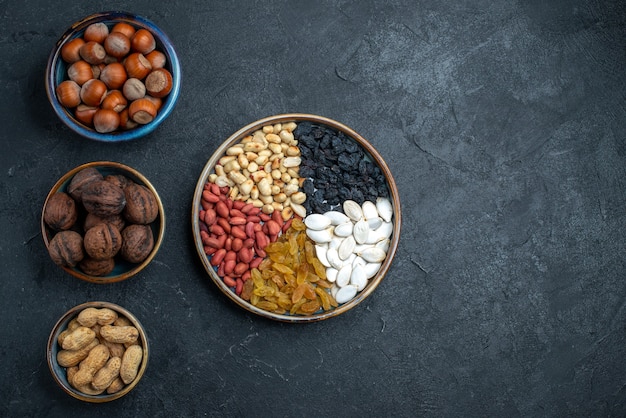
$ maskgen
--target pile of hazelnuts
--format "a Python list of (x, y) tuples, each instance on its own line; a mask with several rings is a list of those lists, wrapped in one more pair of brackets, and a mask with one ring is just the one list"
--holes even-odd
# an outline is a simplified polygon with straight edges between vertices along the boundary
[(173, 84), (172, 75), (165, 67), (167, 59), (164, 53), (156, 49), (156, 40), (149, 30), (143, 28), (137, 29), (127, 22), (118, 22), (110, 28), (104, 22), (92, 23), (86, 28), (82, 37), (73, 38), (61, 47), (61, 57), (68, 64), (67, 73), (68, 79), (61, 82), (56, 88), (56, 94), (60, 104), (71, 110), (77, 120), (101, 133), (108, 133), (120, 130), (128, 130), (151, 122), (156, 116), (162, 104), (162, 99), (170, 93)]
[(154, 247), (154, 238), (151, 225), (159, 216), (159, 207), (156, 197), (148, 187), (137, 183), (122, 174), (111, 174), (104, 176), (96, 167), (87, 167), (75, 174), (68, 184), (66, 191), (58, 191), (49, 197), (43, 210), (43, 219), (53, 235), (48, 244), (49, 255), (56, 264), (67, 267), (76, 267), (84, 273), (91, 276), (106, 276), (114, 270), (116, 262), (124, 260), (130, 263), (141, 263), (149, 256)]

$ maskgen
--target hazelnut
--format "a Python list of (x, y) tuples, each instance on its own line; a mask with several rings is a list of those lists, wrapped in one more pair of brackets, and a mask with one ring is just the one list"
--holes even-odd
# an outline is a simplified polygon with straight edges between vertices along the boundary
[(126, 219), (131, 223), (138, 224), (148, 224), (154, 221), (158, 214), (159, 209), (155, 195), (145, 186), (134, 183), (125, 188), (126, 205), (123, 214)]
[(78, 214), (75, 202), (67, 193), (59, 192), (51, 196), (46, 204), (44, 212), (44, 220), (47, 225), (55, 231), (68, 230), (75, 224)]
[(84, 258), (83, 243), (83, 239), (80, 234), (74, 231), (62, 231), (58, 233), (50, 240), (48, 248), (49, 254), (54, 263), (61, 266), (73, 267)]
[(145, 225), (134, 224), (126, 227), (122, 232), (122, 247), (120, 250), (120, 255), (126, 260), (133, 263), (139, 263), (146, 259), (151, 252), (154, 246), (154, 240), (152, 231), (149, 225)]
[(112, 183), (102, 179), (102, 180), (93, 181), (86, 185), (82, 192), (82, 201), (84, 206), (87, 211), (96, 215), (105, 217), (115, 215), (121, 213), (125, 206), (126, 202), (124, 192), (121, 188)]
[(102, 175), (96, 168), (92, 167), (88, 167), (76, 173), (70, 182), (67, 189), (68, 192), (72, 198), (79, 202), (82, 200), (82, 192), (85, 186), (94, 181), (103, 179)]
[(122, 243), (122, 238), (119, 230), (114, 225), (105, 223), (100, 223), (87, 230), (83, 239), (83, 243), (86, 253), (92, 258), (96, 260), (102, 260), (112, 258), (117, 254), (121, 247)]
[(96, 260), (92, 258), (87, 257), (80, 262), (78, 266), (85, 274), (93, 276), (104, 276), (112, 272), (115, 266), (115, 263), (113, 258), (106, 259), (102, 260)]
[(91, 213), (88, 213), (85, 218), (83, 230), (86, 231), (98, 224), (103, 223), (109, 224), (114, 226), (120, 231), (124, 228), (125, 224), (124, 218), (120, 214), (107, 217), (101, 217)]

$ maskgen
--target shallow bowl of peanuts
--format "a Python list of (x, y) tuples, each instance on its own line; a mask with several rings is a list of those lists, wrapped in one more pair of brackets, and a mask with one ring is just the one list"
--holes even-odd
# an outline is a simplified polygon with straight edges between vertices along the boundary
[(362, 136), (344, 124), (322, 116), (295, 113), (271, 116), (253, 122), (235, 132), (219, 146), (203, 168), (194, 192), (191, 219), (195, 245), (201, 261), (211, 279), (224, 294), (243, 309), (263, 317), (284, 322), (312, 322), (327, 319), (346, 312), (360, 304), (379, 286), (389, 269), (397, 250), (401, 226), (401, 214), (398, 190), (390, 170), (376, 149)]
[(125, 308), (109, 302), (99, 301), (91, 301), (74, 307), (61, 316), (53, 328), (48, 340), (47, 349), (47, 362), (54, 379), (64, 391), (75, 398), (86, 402), (97, 403), (109, 402), (128, 394), (139, 382), (147, 368), (149, 352), (148, 339), (143, 327), (137, 318)]

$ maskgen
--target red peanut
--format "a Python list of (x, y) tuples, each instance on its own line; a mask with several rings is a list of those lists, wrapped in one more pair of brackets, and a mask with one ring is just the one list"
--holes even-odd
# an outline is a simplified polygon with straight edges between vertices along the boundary
[(217, 215), (216, 211), (212, 208), (207, 208), (205, 212), (204, 218), (204, 222), (209, 226), (214, 224), (215, 223), (217, 219)]
[(233, 226), (231, 229), (231, 235), (234, 237), (242, 239), (245, 239), (247, 236), (245, 231), (242, 227), (237, 225), (238, 226)]
[(233, 238), (231, 244), (231, 249), (236, 252), (238, 252), (243, 246), (243, 240), (239, 238)]
[(239, 258), (240, 261), (244, 263), (249, 263), (253, 260), (254, 255), (251, 248), (248, 248), (244, 247), (238, 252)]
[(231, 217), (239, 217), (246, 218), (246, 214), (245, 214), (239, 210), (234, 207), (230, 210), (230, 212), (229, 213)]
[(216, 266), (220, 264), (223, 261), (226, 254), (227, 253), (225, 249), (219, 249), (214, 253), (210, 261), (210, 265)]
[(204, 190), (202, 193), (202, 198), (209, 202), (214, 203), (216, 203), (220, 201), (219, 196), (216, 195), (212, 193), (208, 190)]
[(245, 217), (233, 216), (235, 217), (231, 217), (229, 222), (230, 222), (231, 225), (245, 225), (246, 223), (247, 222)]
[(224, 272), (226, 275), (230, 275), (233, 273), (236, 262), (235, 260), (226, 260), (228, 261), (224, 261), (223, 266), (224, 264)]
[(263, 260), (262, 258), (258, 257), (256, 258), (254, 258), (249, 264), (251, 269), (254, 268), (258, 268), (261, 263)]
[(221, 194), (220, 187), (217, 185), (213, 183), (210, 186), (210, 190), (213, 194), (218, 195), (220, 195)]
[(282, 226), (283, 222), (282, 216), (280, 211), (274, 211), (271, 216), (271, 219), (278, 224)]
[(247, 236), (251, 238), (253, 238), (255, 233), (254, 227), (255, 225), (256, 224), (252, 222), (248, 222), (245, 227), (245, 231)]
[(219, 225), (218, 224), (214, 224), (209, 227), (209, 231), (212, 233), (216, 235), (224, 235), (225, 233), (224, 229)]
[(228, 276), (224, 276), (223, 280), (225, 284), (229, 287), (235, 287), (236, 285), (236, 280)]
[(230, 250), (231, 251), (227, 251), (227, 252), (224, 259), (226, 261), (232, 260), (236, 260), (237, 258), (237, 252)]
[(244, 273), (249, 270), (249, 266), (248, 263), (243, 262), (239, 262), (241, 263), (236, 264), (233, 271), (236, 276), (240, 276)]
[(215, 207), (217, 214), (223, 218), (228, 218), (229, 214), (229, 209), (227, 205), (224, 201), (218, 201)]
[(218, 218), (217, 221), (218, 224), (223, 228), (226, 233), (230, 234), (231, 232), (231, 226), (227, 219), (223, 218)]
[(266, 225), (268, 230), (268, 233), (271, 237), (272, 235), (276, 235), (281, 231), (282, 221), (280, 224), (272, 219), (268, 221), (264, 224)]

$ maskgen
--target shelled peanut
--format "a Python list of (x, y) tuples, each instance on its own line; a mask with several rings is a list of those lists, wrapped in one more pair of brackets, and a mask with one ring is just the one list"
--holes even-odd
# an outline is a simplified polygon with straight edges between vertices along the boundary
[(162, 104), (162, 99), (169, 94), (173, 86), (172, 74), (165, 68), (167, 61), (166, 55), (157, 49), (157, 43), (152, 33), (146, 29), (133, 27), (130, 23), (120, 22), (110, 27), (103, 22), (90, 24), (85, 30), (82, 37), (72, 39), (64, 44), (61, 49), (61, 57), (67, 65), (67, 77), (56, 86), (57, 98), (61, 104), (72, 111), (77, 120), (101, 133), (115, 132), (119, 129), (125, 130), (149, 123), (155, 118)]
[(250, 276), (250, 269), (258, 266), (266, 255), (264, 248), (271, 242), (275, 242), (280, 234), (289, 227), (292, 219), (284, 220), (279, 211), (275, 211), (270, 215), (262, 212), (261, 208), (240, 200), (233, 200), (227, 196), (231, 188), (226, 186), (221, 187), (213, 183), (207, 183), (202, 194), (202, 209), (199, 214), (200, 236), (204, 247), (204, 251), (210, 258), (210, 264), (217, 269), (217, 273), (228, 287), (235, 288), (235, 293), (240, 294), (244, 283)]
[(306, 214), (303, 204), (307, 197), (300, 189), (304, 180), (298, 174), (301, 160), (298, 142), (294, 138), (293, 131), (297, 125), (292, 122), (283, 124), (267, 125), (242, 139), (240, 143), (235, 144), (227, 149), (225, 155), (221, 157), (215, 167), (215, 172), (209, 176), (209, 182), (229, 189), (228, 197), (236, 201), (242, 201), (261, 209), (262, 213), (271, 214), (275, 211), (279, 211), (284, 220), (290, 219), (294, 212), (303, 218)]
[(57, 361), (60, 366), (66, 368), (67, 378), (70, 385), (78, 391), (88, 395), (98, 395), (103, 393), (112, 394), (117, 392), (135, 380), (143, 357), (143, 349), (139, 337), (139, 331), (127, 318), (108, 308), (94, 308), (90, 307), (84, 309), (74, 318), (69, 322), (67, 328), (59, 334), (57, 341), (60, 349), (57, 353)]

